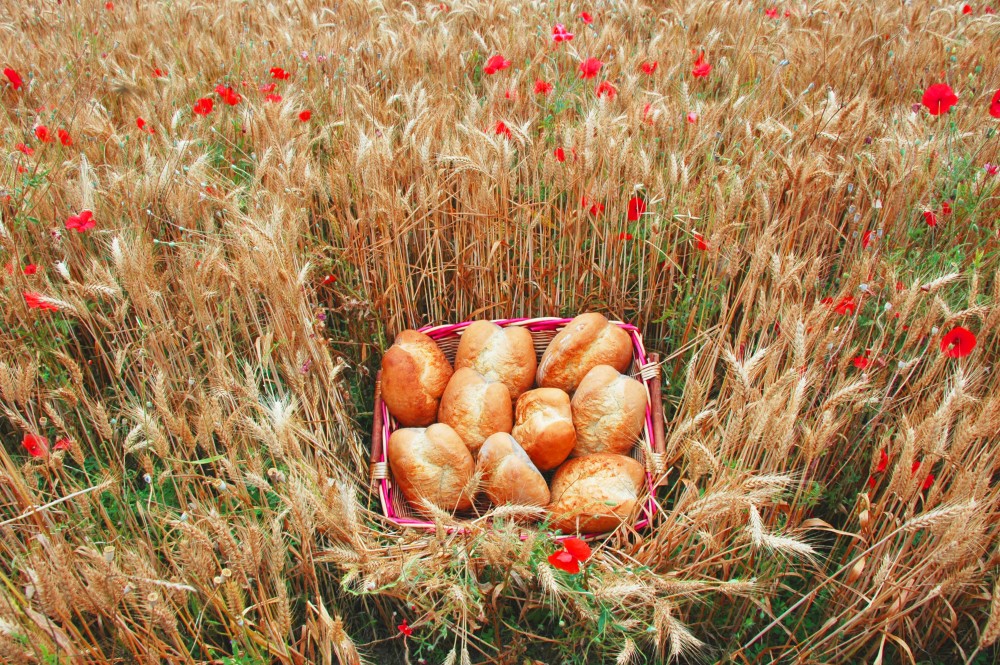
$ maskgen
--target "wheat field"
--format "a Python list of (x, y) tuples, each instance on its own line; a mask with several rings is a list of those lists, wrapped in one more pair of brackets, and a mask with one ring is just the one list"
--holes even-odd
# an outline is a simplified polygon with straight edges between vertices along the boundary
[[(46, 0), (6, 4), (0, 24), (0, 313), (0, 661), (7, 663), (448, 663), (990, 663), (1000, 631), (1000, 367), (1000, 98), (1000, 5), (927, 2), (568, 1), (456, 0), (440, 3), (361, 0), (247, 2)], [(517, 507), (501, 508), (455, 533), (450, 515), (435, 515), (436, 532), (399, 529), (382, 518), (368, 471), (374, 376), (382, 352), (402, 328), (480, 318), (575, 315), (587, 310), (637, 324), (663, 364), (667, 451), (654, 499), (660, 508), (648, 530), (623, 529), (598, 543), (580, 575), (556, 571), (545, 560), (557, 545), (543, 527), (521, 539)]]

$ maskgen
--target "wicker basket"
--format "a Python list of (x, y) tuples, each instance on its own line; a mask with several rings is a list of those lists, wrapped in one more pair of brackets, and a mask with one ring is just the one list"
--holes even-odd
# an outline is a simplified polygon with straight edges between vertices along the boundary
[[(633, 325), (612, 321), (628, 333), (633, 343), (633, 362), (629, 375), (644, 383), (649, 393), (643, 433), (630, 455), (644, 464), (647, 474), (647, 489), (651, 492), (657, 479), (662, 476), (664, 469), (664, 433), (660, 392), (660, 369), (657, 354), (647, 357), (639, 330)], [(376, 378), (370, 474), (381, 501), (384, 514), (392, 522), (403, 527), (435, 529), (434, 523), (426, 520), (410, 506), (394, 483), (386, 454), (388, 439), (398, 426), (381, 399), (381, 372)], [(567, 325), (572, 319), (550, 317), (530, 319), (500, 319), (492, 322), (502, 327), (515, 325), (527, 329), (533, 338), (536, 355), (539, 359), (556, 333)], [(473, 322), (426, 327), (419, 329), (437, 343), (450, 362), (454, 363), (461, 333)], [(642, 507), (634, 527), (638, 529), (648, 525), (656, 504), (650, 499)], [(460, 517), (474, 518), (489, 507), (483, 503)]]

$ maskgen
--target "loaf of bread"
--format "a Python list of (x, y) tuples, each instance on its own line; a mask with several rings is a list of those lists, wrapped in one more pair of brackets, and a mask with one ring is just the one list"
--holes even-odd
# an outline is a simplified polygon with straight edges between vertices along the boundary
[(547, 471), (556, 467), (566, 459), (576, 444), (576, 434), (573, 422), (570, 398), (564, 391), (556, 388), (540, 388), (524, 392), (517, 401), (515, 409), (515, 422), (512, 432), (513, 436), (540, 470)]
[(578, 386), (571, 402), (573, 422), (576, 434), (576, 444), (571, 454), (575, 457), (597, 453), (627, 454), (640, 437), (645, 419), (648, 393), (642, 383), (620, 373), (610, 365), (598, 365), (588, 372)]
[(489, 321), (477, 321), (468, 326), (462, 334), (456, 356), (455, 363), (456, 370), (466, 367), (473, 369), (489, 380), (500, 381), (506, 385), (513, 401), (532, 386), (537, 368), (537, 359), (531, 335), (526, 329), (515, 326), (501, 327)]
[(447, 425), (436, 423), (426, 428), (407, 428), (396, 430), (389, 438), (387, 452), (393, 479), (407, 500), (417, 508), (421, 507), (422, 500), (427, 500), (439, 508), (448, 511), (463, 510), (471, 507), (472, 501), (468, 493), (470, 482), (475, 471), (475, 463), (471, 453), (456, 432)]
[(402, 427), (420, 427), (432, 424), (437, 417), (439, 401), (452, 375), (452, 367), (438, 345), (429, 336), (414, 330), (403, 330), (396, 338), (393, 345), (384, 355), (382, 361), (382, 397), (390, 413)]
[(578, 316), (557, 333), (546, 349), (537, 367), (537, 382), (540, 387), (554, 387), (572, 393), (589, 370), (600, 364), (610, 365), (620, 372), (626, 371), (632, 359), (632, 348), (630, 336), (620, 327), (609, 322), (607, 318), (598, 313), (586, 313)]
[(474, 455), (478, 453), (480, 447), (489, 436), (497, 432), (510, 432), (513, 424), (512, 405), (507, 387), (499, 381), (490, 381), (471, 368), (461, 368), (453, 374), (441, 398), (438, 421), (451, 426)]
[(635, 511), (645, 480), (644, 466), (632, 458), (620, 455), (602, 453), (569, 459), (556, 472), (551, 483), (551, 503), (549, 507), (553, 519), (552, 527), (567, 533), (594, 533), (610, 531), (617, 527)]
[(481, 473), (481, 483), (486, 494), (495, 505), (512, 504), (544, 506), (549, 503), (550, 497), (549, 489), (545, 480), (541, 473), (515, 439), (508, 433), (500, 432), (490, 436), (483, 444), (479, 452), (476, 469)]

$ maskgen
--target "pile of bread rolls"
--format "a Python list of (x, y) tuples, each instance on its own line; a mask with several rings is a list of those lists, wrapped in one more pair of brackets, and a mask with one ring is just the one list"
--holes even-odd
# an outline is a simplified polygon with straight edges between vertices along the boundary
[(489, 321), (472, 322), (461, 335), (453, 367), (433, 339), (415, 330), (401, 331), (382, 360), (382, 399), (400, 428), (391, 434), (386, 452), (394, 481), (409, 503), (420, 510), (425, 501), (451, 513), (471, 508), (479, 491), (495, 505), (510, 503), (547, 507), (554, 528), (567, 532), (592, 533), (610, 531), (633, 513), (643, 489), (645, 469), (628, 455), (643, 431), (648, 396), (644, 384), (623, 374), (633, 361), (630, 335), (599, 313), (581, 314), (557, 333), (538, 361), (530, 332), (515, 325), (503, 328)]

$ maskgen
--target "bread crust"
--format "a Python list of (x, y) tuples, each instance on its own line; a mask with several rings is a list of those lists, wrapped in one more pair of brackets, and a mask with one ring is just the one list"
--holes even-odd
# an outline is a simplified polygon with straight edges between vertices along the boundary
[(540, 387), (556, 387), (570, 393), (576, 390), (579, 383), (589, 370), (600, 364), (610, 365), (620, 372), (626, 371), (632, 359), (632, 346), (630, 337), (622, 328), (609, 322), (607, 318), (598, 313), (585, 313), (576, 317), (555, 335), (543, 354), (536, 373), (537, 383)]
[(608, 365), (598, 365), (589, 371), (580, 383), (571, 401), (573, 422), (576, 433), (576, 443), (571, 453), (573, 457), (599, 453), (628, 454), (641, 435), (645, 419), (648, 396), (646, 389), (641, 382), (619, 373), (616, 369)]
[(452, 375), (452, 367), (438, 345), (428, 336), (415, 330), (404, 330), (395, 338), (394, 343), (382, 358), (382, 397), (390, 413), (402, 427), (422, 427), (432, 424), (437, 416), (439, 401)]
[(436, 423), (426, 428), (405, 428), (397, 430), (390, 436), (387, 451), (393, 479), (409, 503), (421, 510), (421, 500), (426, 499), (442, 510), (451, 511), (469, 509), (472, 505), (472, 497), (465, 492), (475, 470), (475, 463), (471, 454), (457, 433), (447, 425)]
[(500, 432), (490, 436), (481, 448), (476, 469), (481, 473), (483, 490), (495, 505), (511, 504), (545, 506), (550, 502), (550, 492), (544, 477), (515, 439), (508, 433)]
[(621, 455), (602, 453), (569, 459), (556, 471), (550, 486), (552, 503), (548, 506), (552, 516), (552, 527), (567, 533), (577, 532), (590, 533), (610, 531), (629, 518), (636, 509), (645, 479), (645, 470), (637, 460)]
[(462, 368), (454, 373), (441, 398), (438, 416), (438, 421), (452, 427), (475, 456), (488, 437), (497, 432), (510, 432), (513, 425), (512, 405), (507, 387), (499, 381), (489, 381), (472, 368)]
[(555, 468), (567, 458), (576, 444), (577, 437), (571, 412), (571, 403), (568, 394), (558, 388), (538, 388), (524, 393), (517, 401), (515, 409), (515, 423), (511, 433), (540, 471), (547, 471)]
[(507, 387), (513, 402), (533, 385), (537, 366), (537, 358), (530, 332), (523, 328), (516, 326), (501, 327), (489, 321), (477, 321), (468, 326), (461, 335), (455, 361), (455, 370), (469, 366), (489, 380), (500, 381)]

